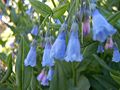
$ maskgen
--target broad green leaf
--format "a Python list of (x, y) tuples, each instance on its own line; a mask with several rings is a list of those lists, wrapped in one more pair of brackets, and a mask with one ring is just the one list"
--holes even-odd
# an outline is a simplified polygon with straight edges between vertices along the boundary
[(110, 90), (110, 89), (114, 90), (118, 90), (118, 86), (116, 86), (116, 85), (109, 77), (101, 75), (93, 75), (93, 78), (99, 82), (99, 84), (103, 86), (106, 90)]
[(37, 87), (37, 81), (36, 77), (32, 74), (31, 85), (30, 83), (31, 87), (31, 90), (38, 90), (36, 89)]
[(90, 88), (90, 84), (88, 80), (85, 76), (84, 77), (83, 75), (78, 78), (80, 79), (77, 79), (77, 85), (75, 87), (74, 82), (73, 78), (72, 80), (71, 78), (68, 82), (68, 90), (89, 90)]
[(69, 5), (69, 3), (67, 3), (62, 5), (61, 5), (53, 9), (53, 16), (54, 18), (58, 18), (62, 16), (65, 12), (67, 9)]
[(63, 67), (65, 67), (58, 62), (56, 62), (54, 75), (53, 80), (51, 82), (50, 86), (50, 90), (67, 90), (67, 77), (66, 79), (65, 75), (63, 71)]
[(40, 0), (29, 0), (33, 8), (39, 13), (43, 16), (45, 17), (45, 16), (53, 14), (52, 13), (52, 11), (50, 7), (44, 3), (39, 1)]
[(120, 85), (120, 74), (119, 76), (112, 73), (110, 73), (111, 77)]
[(21, 36), (20, 45), (19, 46), (17, 58), (16, 63), (16, 79), (17, 89), (20, 90), (26, 90), (30, 83), (32, 74), (31, 75), (32, 71), (31, 72), (32, 68), (30, 67), (25, 67), (24, 65), (24, 61), (28, 52), (28, 45), (26, 41), (25, 41), (23, 36)]
[(95, 54), (93, 55), (95, 58), (95, 60), (97, 60), (101, 66), (108, 70), (108, 71), (112, 71), (110, 67), (100, 58), (96, 55)]
[(90, 84), (88, 80), (85, 76), (80, 76), (78, 84), (77, 83), (78, 90), (89, 90), (90, 88)]

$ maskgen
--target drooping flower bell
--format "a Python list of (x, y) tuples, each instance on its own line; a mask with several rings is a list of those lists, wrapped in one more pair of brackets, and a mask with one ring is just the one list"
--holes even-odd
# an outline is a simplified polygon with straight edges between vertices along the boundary
[(46, 73), (42, 80), (41, 85), (46, 86), (50, 85), (49, 84), (49, 79), (48, 81), (47, 76)]
[(92, 15), (92, 19), (93, 31), (93, 40), (103, 42), (107, 39), (108, 36), (111, 36), (116, 33), (116, 29), (111, 25), (109, 24), (105, 18), (101, 15), (97, 9), (95, 10), (94, 11)]
[(67, 25), (65, 23), (61, 26), (60, 31), (60, 32), (52, 47), (51, 49), (50, 56), (56, 59), (63, 60), (65, 56), (66, 46), (66, 33)]
[(42, 61), (42, 65), (43, 67), (46, 66), (53, 66), (54, 64), (54, 60), (51, 56), (50, 58), (50, 54), (51, 46), (52, 46), (50, 40), (48, 40), (50, 39), (46, 40), (46, 44), (44, 50)]
[(37, 36), (38, 32), (38, 26), (36, 25), (34, 26), (33, 27), (31, 33), (32, 34), (35, 36)]
[(71, 31), (69, 40), (66, 52), (65, 61), (69, 62), (70, 60), (71, 62), (76, 61), (81, 62), (83, 58), (82, 54), (81, 53), (80, 44), (78, 34), (78, 28), (79, 30), (78, 25), (76, 22), (73, 22), (71, 27)]
[(27, 15), (31, 16), (32, 12), (33, 12), (33, 8), (31, 6), (26, 12)]
[(90, 32), (90, 20), (89, 19), (90, 13), (89, 4), (88, 6), (87, 2), (85, 6), (83, 6), (83, 12), (84, 10), (83, 15), (83, 20), (82, 27), (83, 35), (85, 36), (89, 34)]
[(45, 76), (46, 73), (44, 67), (41, 72), (37, 77), (37, 79), (40, 83), (42, 81), (44, 76)]
[(99, 45), (98, 46), (97, 53), (103, 53), (104, 52), (104, 48), (102, 44), (101, 44)]
[(35, 40), (34, 39), (31, 45), (30, 49), (26, 58), (24, 62), (25, 67), (26, 66), (30, 65), (32, 67), (36, 66), (36, 45), (37, 41)]
[(114, 48), (112, 60), (114, 62), (120, 62), (120, 53), (117, 47), (115, 46)]
[(48, 81), (45, 69), (42, 69), (41, 73), (37, 76), (37, 80), (42, 84), (40, 85), (47, 86), (49, 85), (49, 81)]
[(109, 37), (107, 40), (105, 45), (105, 49), (112, 49), (114, 44), (112, 38), (113, 37)]
[(50, 82), (51, 81), (53, 77), (54, 71), (52, 67), (50, 67), (48, 73), (47, 78)]

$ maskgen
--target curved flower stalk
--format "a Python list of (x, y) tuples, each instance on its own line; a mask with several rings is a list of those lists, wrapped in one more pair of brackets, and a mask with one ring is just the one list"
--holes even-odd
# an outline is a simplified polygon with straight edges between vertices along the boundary
[(24, 62), (25, 67), (26, 66), (30, 65), (32, 67), (36, 66), (36, 42), (37, 44), (36, 40), (33, 40), (32, 44), (29, 51), (27, 56)]
[(69, 40), (67, 48), (66, 53), (65, 61), (69, 62), (70, 60), (71, 62), (76, 61), (81, 62), (81, 61), (83, 58), (82, 54), (79, 52), (81, 52), (79, 39), (78, 36), (78, 24), (75, 22), (73, 22), (71, 27), (71, 31)]
[(120, 62), (120, 53), (117, 47), (114, 47), (113, 55), (112, 60), (114, 62)]
[(105, 18), (101, 15), (97, 9), (93, 12), (92, 17), (93, 31), (93, 40), (103, 42), (107, 39), (108, 36), (111, 36), (116, 33), (116, 29), (111, 25), (109, 24)]
[(35, 36), (37, 36), (38, 32), (38, 27), (39, 26), (35, 25), (32, 30), (31, 33), (32, 34)]
[(104, 52), (104, 48), (102, 44), (101, 44), (99, 45), (98, 46), (97, 53), (103, 53)]
[(51, 49), (50, 56), (56, 59), (63, 60), (65, 56), (66, 46), (66, 35), (67, 25), (65, 23), (61, 26), (60, 31), (60, 32), (52, 47)]
[(48, 73), (47, 78), (50, 82), (52, 80), (54, 73), (54, 71), (52, 67), (50, 67)]
[(105, 49), (112, 49), (113, 48), (113, 44), (114, 44), (111, 36), (109, 39), (108, 37), (106, 44), (105, 45)]
[(42, 60), (42, 64), (43, 68), (45, 66), (53, 66), (54, 64), (54, 60), (51, 56), (50, 58), (50, 54), (51, 46), (52, 46), (49, 39), (48, 41), (47, 39), (46, 43), (43, 56)]

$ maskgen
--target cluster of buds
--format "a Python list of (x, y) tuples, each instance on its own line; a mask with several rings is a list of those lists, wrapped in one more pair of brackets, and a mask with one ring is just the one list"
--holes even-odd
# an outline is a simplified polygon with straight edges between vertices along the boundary
[(41, 84), (41, 85), (46, 86), (50, 85), (49, 84), (49, 81), (51, 81), (53, 77), (54, 71), (52, 67), (50, 67), (48, 72), (47, 74), (47, 69), (46, 71), (44, 67), (41, 72), (38, 76), (37, 79)]

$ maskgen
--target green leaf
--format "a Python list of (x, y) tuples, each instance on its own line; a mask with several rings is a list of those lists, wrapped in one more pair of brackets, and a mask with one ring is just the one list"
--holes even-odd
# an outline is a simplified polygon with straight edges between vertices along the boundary
[(78, 90), (89, 90), (90, 86), (90, 84), (88, 80), (85, 76), (80, 76), (79, 81), (77, 87), (78, 85)]
[(51, 80), (50, 89), (48, 90), (68, 90), (67, 87), (67, 78), (66, 78), (64, 73), (63, 70), (63, 65), (60, 64), (62, 63), (56, 62), (54, 76), (52, 82)]
[(98, 55), (93, 54), (93, 55), (95, 58), (95, 60), (97, 60), (101, 66), (108, 70), (108, 71), (112, 71), (112, 70), (102, 59), (97, 56)]
[(18, 52), (16, 63), (16, 79), (17, 89), (20, 90), (26, 90), (30, 83), (32, 74), (31, 75), (32, 71), (31, 72), (32, 68), (30, 67), (25, 67), (24, 65), (24, 61), (28, 52), (28, 48), (29, 50), (28, 46), (29, 47), (27, 42), (25, 41), (23, 36), (21, 36), (21, 39), (19, 47)]
[(119, 90), (117, 88), (119, 87), (117, 86), (116, 85), (113, 80), (110, 79), (109, 76), (99, 75), (93, 75), (93, 78), (98, 81), (100, 85), (103, 85), (101, 86), (105, 88), (105, 90), (111, 90), (109, 89), (115, 90)]
[(111, 77), (120, 85), (120, 75), (116, 75), (112, 73), (110, 73)]
[(88, 80), (85, 76), (81, 75), (83, 76), (80, 76), (78, 80), (76, 81), (78, 81), (76, 86), (74, 86), (74, 84), (73, 81), (74, 83), (73, 79), (70, 79), (68, 82), (68, 90), (89, 90), (90, 86), (90, 84)]
[(8, 68), (5, 75), (4, 76), (0, 82), (1, 83), (5, 82), (10, 76), (12, 72), (12, 54), (9, 54), (7, 58), (7, 63), (8, 61), (7, 68)]
[(62, 16), (65, 12), (67, 9), (69, 5), (69, 3), (68, 3), (61, 5), (53, 9), (53, 18), (58, 18)]
[(108, 21), (112, 24), (114, 25), (120, 18), (120, 11), (118, 12), (117, 12), (114, 14), (108, 17)]
[(29, 0), (33, 8), (39, 13), (43, 16), (46, 17), (47, 15), (51, 15), (52, 13), (52, 11), (50, 7), (42, 2), (41, 2), (37, 0)]

